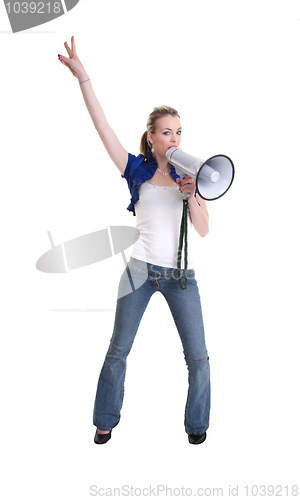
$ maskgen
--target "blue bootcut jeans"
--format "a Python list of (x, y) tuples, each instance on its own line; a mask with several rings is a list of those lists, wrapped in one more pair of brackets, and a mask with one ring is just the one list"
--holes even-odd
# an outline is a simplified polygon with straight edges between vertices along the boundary
[(187, 287), (184, 291), (179, 286), (177, 276), (177, 269), (161, 267), (131, 258), (126, 269), (121, 276), (119, 288), (113, 334), (110, 343), (99, 378), (94, 406), (93, 423), (99, 430), (111, 430), (119, 423), (124, 394), (124, 387), (127, 357), (132, 347), (137, 330), (144, 312), (151, 297), (157, 291), (161, 292), (168, 304), (174, 319), (182, 343), (184, 355), (188, 370), (188, 392), (185, 410), (184, 426), (187, 434), (203, 434), (209, 426), (210, 400), (210, 372), (209, 359), (206, 348), (200, 297), (194, 270), (187, 270)]

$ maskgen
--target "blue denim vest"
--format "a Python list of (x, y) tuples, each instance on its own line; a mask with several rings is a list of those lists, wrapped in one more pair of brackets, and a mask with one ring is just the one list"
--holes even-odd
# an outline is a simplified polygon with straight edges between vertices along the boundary
[[(131, 199), (130, 203), (127, 208), (127, 210), (132, 211), (134, 216), (136, 215), (134, 205), (139, 199), (139, 193), (138, 191), (139, 185), (152, 178), (157, 168), (157, 163), (150, 150), (148, 149), (149, 156), (147, 160), (144, 155), (141, 154), (137, 156), (128, 153), (128, 161), (123, 176), (126, 180), (131, 194)], [(175, 180), (180, 177), (176, 172), (174, 167), (170, 165), (171, 168), (170, 173), (173, 179)]]

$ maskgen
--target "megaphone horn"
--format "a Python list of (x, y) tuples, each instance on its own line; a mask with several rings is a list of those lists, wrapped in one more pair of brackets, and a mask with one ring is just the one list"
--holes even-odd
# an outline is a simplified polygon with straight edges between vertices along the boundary
[(219, 198), (227, 192), (233, 182), (234, 176), (234, 166), (232, 161), (228, 156), (222, 155), (216, 155), (204, 161), (181, 150), (181, 149), (174, 147), (170, 147), (166, 154), (166, 157), (169, 163), (175, 167), (176, 173), (182, 177), (182, 176), (186, 174), (193, 178), (196, 182), (196, 189), (198, 193), (203, 199), (211, 201)]

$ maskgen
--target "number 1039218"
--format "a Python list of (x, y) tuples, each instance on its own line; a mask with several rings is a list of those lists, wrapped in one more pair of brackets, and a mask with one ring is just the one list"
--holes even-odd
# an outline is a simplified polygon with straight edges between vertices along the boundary
[(295, 497), (299, 495), (299, 489), (297, 485), (288, 486), (278, 485), (248, 485), (244, 487), (246, 496), (257, 497), (267, 496), (270, 497), (272, 496), (277, 497), (286, 497), (291, 496)]
[(43, 14), (48, 13), (48, 14), (52, 13), (59, 14), (62, 10), (62, 6), (60, 2), (36, 2), (33, 1), (29, 2), (9, 2), (4, 5), (6, 5), (8, 14), (12, 13), (19, 14)]

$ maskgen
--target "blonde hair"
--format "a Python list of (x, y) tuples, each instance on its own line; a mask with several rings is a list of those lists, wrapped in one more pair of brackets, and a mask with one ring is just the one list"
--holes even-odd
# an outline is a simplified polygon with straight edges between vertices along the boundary
[(163, 116), (169, 115), (176, 116), (180, 117), (176, 109), (168, 106), (163, 105), (158, 107), (155, 107), (153, 111), (149, 116), (147, 123), (147, 129), (142, 136), (140, 146), (140, 153), (144, 155), (147, 159), (149, 155), (148, 152), (148, 146), (151, 151), (151, 144), (148, 140), (148, 132), (155, 133), (155, 125), (157, 120)]

